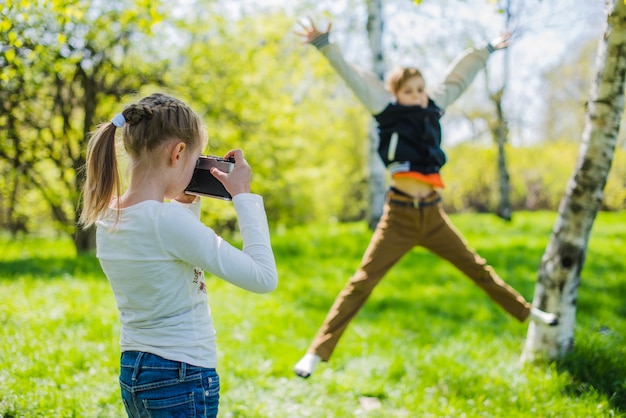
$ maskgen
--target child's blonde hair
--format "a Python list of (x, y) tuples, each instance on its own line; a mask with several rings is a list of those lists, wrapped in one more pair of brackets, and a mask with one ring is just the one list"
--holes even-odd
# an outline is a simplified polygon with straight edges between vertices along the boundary
[(161, 93), (155, 93), (127, 106), (113, 121), (100, 124), (89, 140), (85, 167), (86, 177), (83, 189), (83, 205), (79, 222), (85, 228), (91, 226), (108, 207), (113, 197), (121, 195), (121, 187), (115, 148), (115, 135), (117, 127), (121, 127), (124, 147), (132, 160), (136, 160), (146, 153), (173, 139), (185, 142), (192, 149), (206, 139), (206, 132), (201, 118), (187, 105), (183, 101)]
[(387, 74), (386, 80), (387, 88), (392, 94), (396, 95), (404, 83), (408, 80), (415, 77), (423, 78), (422, 73), (417, 69), (413, 67), (396, 67)]

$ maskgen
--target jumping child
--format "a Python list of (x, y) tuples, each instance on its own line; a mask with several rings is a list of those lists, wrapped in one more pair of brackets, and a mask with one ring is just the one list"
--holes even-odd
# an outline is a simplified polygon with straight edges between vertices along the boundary
[(520, 321), (531, 319), (543, 324), (556, 325), (558, 321), (556, 316), (533, 307), (516, 291), (504, 282), (486, 262), (473, 251), (449, 220), (440, 203), (441, 198), (437, 190), (444, 187), (440, 172), (447, 159), (441, 147), (441, 129), (439, 120), (444, 114), (443, 110), (455, 101), (468, 87), (476, 75), (485, 66), (490, 53), (508, 46), (509, 35), (500, 36), (484, 47), (465, 51), (453, 62), (442, 84), (427, 95), (423, 75), (415, 68), (397, 68), (388, 74), (386, 87), (374, 74), (362, 70), (345, 61), (339, 48), (329, 41), (330, 23), (326, 30), (320, 31), (311, 20), (309, 25), (299, 23), (304, 31), (299, 33), (306, 43), (314, 45), (324, 56), (378, 123), (379, 140), (378, 153), (390, 172), (392, 180), (382, 215), (358, 269), (337, 297), (326, 318), (303, 358), (295, 365), (294, 372), (301, 377), (309, 377), (320, 361), (328, 361), (345, 329), (364, 304), (374, 288), (393, 265), (414, 246), (422, 246), (451, 263), (481, 288), (508, 313)]

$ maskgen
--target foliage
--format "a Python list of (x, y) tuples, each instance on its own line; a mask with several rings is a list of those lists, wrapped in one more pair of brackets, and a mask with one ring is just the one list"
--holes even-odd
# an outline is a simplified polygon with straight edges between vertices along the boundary
[[(590, 95), (590, 81), (594, 80), (596, 68), (595, 64), (598, 47), (598, 41), (594, 39), (581, 47), (577, 54), (569, 57), (566, 62), (559, 63), (545, 73), (545, 88), (543, 92), (546, 102), (546, 106), (543, 112), (541, 130), (546, 140), (564, 141), (568, 140), (578, 142), (584, 127), (587, 108), (586, 104)], [(618, 134), (617, 141), (617, 146), (623, 149), (626, 144), (626, 117), (626, 111), (621, 115), (621, 124), (622, 128)]]
[[(0, 5), (0, 171), (0, 225), (15, 231), (53, 229), (75, 237), (75, 215), (78, 205), (86, 137), (99, 121), (106, 121), (126, 103), (155, 90), (163, 90), (189, 101), (204, 117), (211, 137), (207, 153), (222, 154), (231, 148), (242, 147), (253, 169), (253, 191), (263, 194), (270, 219), (284, 225), (362, 219), (367, 210), (367, 113), (319, 54), (292, 34), (295, 18), (278, 12), (235, 14), (225, 1), (200, 0), (193, 4), (192, 19), (180, 14), (185, 5), (139, 0), (48, 0), (39, 2), (6, 2)], [(509, 148), (514, 209), (555, 209), (573, 168), (576, 144), (549, 144), (522, 148)], [(469, 145), (445, 148), (451, 158), (443, 173), (446, 182), (445, 201), (449, 211), (495, 211), (497, 199), (494, 152)], [(625, 205), (623, 150), (619, 150), (605, 192), (604, 209), (621, 210)], [(221, 227), (235, 229), (236, 220), (230, 204), (211, 200), (204, 203), (204, 219)]]
[[(526, 210), (556, 210), (565, 191), (565, 187), (573, 172), (578, 152), (579, 144), (571, 141), (552, 141), (525, 147), (506, 146), (511, 184), (511, 202), (515, 211)], [(468, 143), (464, 143), (447, 150), (449, 162), (443, 169), (442, 173), (446, 187), (443, 192), (446, 209), (452, 212), (476, 211), (481, 212), (494, 212), (498, 201), (496, 154), (495, 148)], [(626, 149), (616, 149), (611, 171), (604, 192), (602, 210), (622, 210), (626, 208)]]
[[(624, 300), (626, 289), (623, 277), (626, 213), (600, 213), (594, 226), (579, 294), (575, 350), (559, 363), (522, 366), (517, 363), (526, 327), (503, 314), (480, 290), (449, 265), (423, 250), (412, 250), (382, 281), (346, 333), (330, 363), (319, 365), (318, 373), (306, 381), (293, 376), (292, 368), (306, 348), (338, 291), (358, 264), (371, 233), (364, 223), (341, 224), (329, 223), (274, 230), (273, 242), (280, 273), (279, 289), (268, 295), (252, 295), (215, 278), (209, 278), (209, 296), (217, 330), (222, 384), (221, 415), (228, 417), (334, 417), (357, 416), (377, 417), (444, 416), (489, 417), (626, 416), (626, 392)], [(119, 357), (117, 312), (112, 294), (93, 254), (77, 255), (68, 237), (42, 239), (29, 235), (16, 240), (0, 236), (0, 416), (116, 417), (124, 416), (117, 379)], [(532, 296), (537, 266), (557, 214), (550, 212), (521, 212), (508, 224), (491, 215), (464, 214), (450, 216), (469, 241), (511, 285), (527, 297)], [(369, 410), (359, 400), (365, 397), (379, 401), (380, 407)]]
[[(359, 218), (366, 202), (358, 199), (364, 177), (367, 114), (338, 83), (337, 77), (312, 46), (304, 46), (291, 32), (294, 18), (280, 14), (227, 19), (209, 9), (196, 15), (197, 20), (185, 24), (194, 39), (183, 52), (185, 59), (172, 82), (176, 90), (186, 96), (206, 118), (210, 139), (208, 152), (222, 155), (230, 148), (242, 148), (253, 169), (253, 190), (264, 196), (270, 218), (282, 224), (291, 225), (332, 218), (347, 219)], [(229, 218), (235, 217), (231, 210)]]
[[(153, 24), (159, 21), (158, 3), (142, 0), (118, 0), (106, 3), (89, 0), (50, 0), (37, 2), (7, 2), (0, 6), (3, 29), (0, 33), (0, 101), (2, 105), (0, 116), (0, 170), (7, 181), (1, 192), (7, 203), (3, 205), (9, 212), (8, 224), (17, 219), (28, 219), (24, 229), (37, 229), (42, 220), (54, 222), (54, 227), (74, 237), (76, 216), (82, 179), (86, 138), (98, 121), (109, 117), (111, 103), (148, 81), (154, 81), (158, 62), (145, 53), (150, 50), (143, 46)], [(33, 189), (40, 202), (34, 207), (30, 206)], [(43, 210), (49, 211), (49, 216), (42, 219)]]
[[(99, 121), (106, 120), (125, 102), (158, 89), (187, 99), (206, 119), (211, 139), (207, 153), (222, 154), (231, 148), (242, 147), (254, 170), (254, 190), (265, 195), (270, 216), (288, 225), (329, 218), (356, 219), (365, 210), (366, 200), (358, 199), (363, 193), (366, 113), (357, 106), (322, 59), (310, 48), (303, 47), (294, 35), (289, 36), (294, 19), (281, 15), (227, 19), (213, 2), (205, 2), (194, 15), (198, 20), (178, 21), (171, 16), (164, 22), (152, 6), (142, 12), (131, 3), (119, 1), (104, 5), (86, 0), (79, 2), (42, 2), (31, 19), (15, 4), (2, 10), (8, 22), (26, 22), (20, 32), (12, 27), (11, 37), (3, 46), (11, 60), (5, 59), (0, 78), (15, 83), (12, 72), (19, 63), (29, 78), (12, 90), (23, 93), (14, 99), (15, 109), (4, 106), (4, 125), (15, 128), (3, 131), (7, 145), (0, 148), (0, 167), (8, 181), (0, 186), (3, 224), (10, 226), (21, 220), (22, 230), (38, 230), (54, 221), (52, 228), (74, 234), (87, 132)], [(214, 201), (213, 207), (204, 215), (221, 225), (235, 227), (234, 213), (230, 207)], [(33, 65), (18, 60), (8, 52), (19, 50), (17, 56), (29, 54), (10, 43), (23, 45), (28, 34), (30, 44), (44, 52)], [(164, 58), (177, 65), (166, 70)], [(146, 37), (151, 30), (156, 34), (153, 39)], [(39, 85), (31, 81), (38, 76)]]

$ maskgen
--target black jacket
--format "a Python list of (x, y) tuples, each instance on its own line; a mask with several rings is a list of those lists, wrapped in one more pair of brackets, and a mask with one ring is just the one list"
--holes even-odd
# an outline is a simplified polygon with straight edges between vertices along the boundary
[(417, 106), (407, 106), (391, 103), (379, 114), (374, 116), (377, 121), (380, 140), (378, 150), (380, 156), (386, 166), (399, 162), (408, 162), (411, 171), (427, 174), (438, 173), (446, 161), (446, 156), (441, 147), (441, 127), (439, 121), (444, 112), (429, 98), (428, 106), (424, 108)]

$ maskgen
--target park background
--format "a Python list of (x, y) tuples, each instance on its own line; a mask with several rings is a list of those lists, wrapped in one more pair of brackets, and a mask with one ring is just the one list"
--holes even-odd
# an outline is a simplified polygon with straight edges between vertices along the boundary
[[(524, 369), (516, 365), (525, 326), (511, 323), (453, 270), (419, 250), (405, 258), (351, 328), (336, 360), (312, 381), (292, 381), (291, 366), (301, 356), (337, 291), (356, 267), (370, 233), (364, 221), (368, 212), (368, 115), (319, 54), (293, 34), (296, 19), (311, 16), (321, 23), (333, 21), (333, 36), (351, 61), (368, 66), (365, 2), (187, 1), (173, 5), (147, 1), (68, 1), (7, 2), (2, 5), (0, 69), (2, 108), (0, 115), (0, 224), (3, 230), (0, 251), (0, 319), (3, 325), (0, 382), (0, 416), (116, 416), (121, 412), (116, 385), (118, 316), (108, 287), (87, 242), (78, 241), (75, 220), (86, 137), (98, 122), (107, 121), (127, 103), (152, 91), (166, 91), (189, 102), (205, 118), (210, 138), (208, 153), (219, 155), (234, 147), (242, 147), (253, 170), (253, 190), (264, 195), (282, 280), (276, 293), (257, 300), (215, 281), (211, 299), (223, 353), (223, 415), (227, 416), (607, 416), (625, 413), (624, 324), (623, 244), (626, 197), (625, 134), (622, 128), (583, 276), (592, 286), (581, 288), (578, 351), (562, 363)], [(519, 29), (510, 48), (510, 72), (504, 101), (510, 132), (507, 148), (514, 215), (510, 223), (493, 216), (498, 200), (496, 151), (489, 128), (494, 118), (486, 87), (500, 84), (501, 56), (493, 55), (487, 69), (444, 117), (444, 147), (450, 161), (444, 168), (444, 205), (471, 243), (527, 298), (532, 294), (537, 266), (577, 157), (594, 67), (595, 50), (606, 20), (602, 1), (554, 2), (519, 1)], [(427, 83), (435, 84), (450, 61), (465, 48), (489, 40), (505, 28), (501, 4), (487, 0), (411, 1), (386, 1), (384, 45), (388, 64), (411, 64), (423, 68)], [(202, 218), (220, 233), (237, 241), (235, 212), (226, 202), (204, 201)]]

